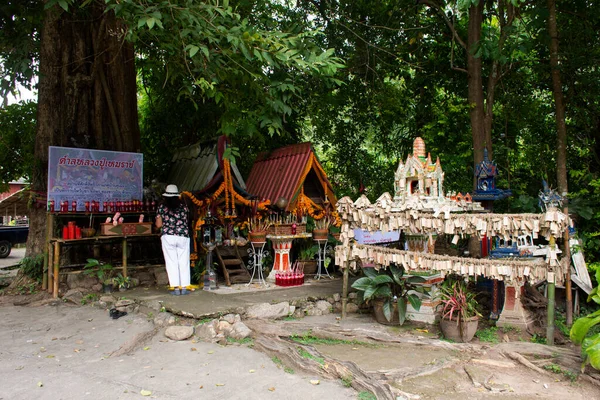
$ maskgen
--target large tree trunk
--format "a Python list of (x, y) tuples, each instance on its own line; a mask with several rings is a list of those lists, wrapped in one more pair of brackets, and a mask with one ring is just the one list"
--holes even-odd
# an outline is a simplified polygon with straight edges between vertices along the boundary
[[(140, 138), (137, 114), (136, 87), (136, 76), (133, 46), (124, 41), (125, 27), (115, 18), (113, 13), (104, 13), (104, 7), (101, 2), (94, 2), (80, 10), (78, 6), (66, 13), (57, 5), (45, 11), (41, 37), (37, 127), (35, 150), (36, 162), (32, 176), (31, 189), (44, 200), (38, 203), (45, 203), (47, 183), (48, 145), (137, 152), (140, 148)], [(42, 253), (45, 248), (45, 207), (31, 209), (30, 215), (30, 229), (27, 247), (27, 255)]]
[(559, 46), (557, 25), (556, 18), (556, 9), (555, 0), (548, 0), (548, 7), (549, 11), (548, 22), (548, 28), (550, 36), (550, 63), (554, 102), (555, 100), (555, 118), (557, 129), (557, 181), (559, 194), (563, 195), (568, 192), (566, 159), (567, 137), (565, 118), (565, 107), (561, 80), (558, 51)]
[[(558, 31), (556, 17), (556, 4), (555, 0), (547, 0), (549, 12), (548, 21), (548, 29), (550, 36), (550, 64), (555, 105), (555, 118), (557, 129), (557, 176), (558, 190), (561, 195), (566, 196), (568, 192), (566, 161), (567, 161), (567, 136), (565, 118), (565, 107), (560, 72), (559, 59), (559, 46)], [(567, 326), (571, 327), (573, 320), (573, 307), (571, 285), (571, 273), (569, 235), (568, 230), (563, 235), (565, 251), (563, 255), (566, 259), (566, 275), (565, 279), (566, 299), (566, 320)], [(568, 215), (568, 208), (565, 203), (564, 213)]]
[(484, 146), (488, 146), (488, 151), (491, 151), (491, 141), (486, 143), (485, 123), (484, 100), (482, 81), (482, 62), (481, 58), (475, 56), (475, 50), (481, 38), (484, 2), (481, 0), (476, 5), (472, 5), (469, 9), (469, 15), (467, 57), (468, 87), (468, 97), (472, 135), (474, 158), (474, 166), (483, 161)]

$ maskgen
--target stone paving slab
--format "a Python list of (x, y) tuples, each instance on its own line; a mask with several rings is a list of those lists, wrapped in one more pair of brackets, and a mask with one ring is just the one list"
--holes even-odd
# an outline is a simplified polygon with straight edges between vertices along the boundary
[(198, 290), (185, 296), (173, 296), (166, 289), (158, 288), (137, 288), (121, 293), (115, 293), (115, 296), (133, 299), (152, 308), (164, 307), (171, 312), (199, 319), (210, 317), (231, 312), (240, 313), (249, 305), (261, 303), (273, 303), (299, 301), (309, 299), (324, 299), (336, 293), (342, 293), (342, 278), (324, 279), (317, 281), (310, 281), (301, 286), (291, 287), (272, 287), (265, 289), (234, 285), (230, 288), (222, 287), (215, 291)]

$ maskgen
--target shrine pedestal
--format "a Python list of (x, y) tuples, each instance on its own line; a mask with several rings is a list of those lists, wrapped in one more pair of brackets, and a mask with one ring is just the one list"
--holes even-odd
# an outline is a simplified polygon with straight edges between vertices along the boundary
[(310, 233), (301, 233), (294, 235), (267, 235), (266, 237), (272, 241), (274, 253), (274, 264), (272, 269), (266, 279), (269, 282), (275, 283), (275, 274), (291, 270), (290, 256), (293, 240), (300, 238), (308, 238), (312, 236)]
[(423, 300), (419, 311), (416, 311), (410, 304), (407, 304), (407, 312), (406, 316), (407, 320), (421, 322), (434, 325), (440, 321), (441, 313), (438, 306), (441, 304), (441, 300)]
[(510, 326), (518, 328), (522, 330), (527, 330), (529, 326), (533, 324), (533, 319), (527, 310), (523, 306), (521, 300), (521, 290), (524, 285), (519, 283), (513, 284), (505, 283), (505, 296), (504, 305), (499, 318), (495, 326), (502, 327)]

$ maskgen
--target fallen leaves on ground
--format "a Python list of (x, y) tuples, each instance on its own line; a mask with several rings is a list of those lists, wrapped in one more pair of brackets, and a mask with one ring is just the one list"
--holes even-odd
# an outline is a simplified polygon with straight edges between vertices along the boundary
[(140, 393), (143, 396), (149, 396), (153, 393), (151, 391), (145, 390), (141, 390)]

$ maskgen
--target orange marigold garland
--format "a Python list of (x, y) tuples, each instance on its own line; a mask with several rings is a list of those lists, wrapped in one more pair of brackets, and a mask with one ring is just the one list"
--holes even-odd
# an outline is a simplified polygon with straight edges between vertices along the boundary
[[(327, 215), (327, 211), (322, 207), (313, 202), (311, 199), (302, 192), (298, 196), (297, 204), (296, 208), (307, 214), (317, 221), (323, 218)], [(330, 215), (333, 219), (333, 225), (337, 226), (337, 227), (341, 226), (341, 219), (337, 211), (333, 211)]]

